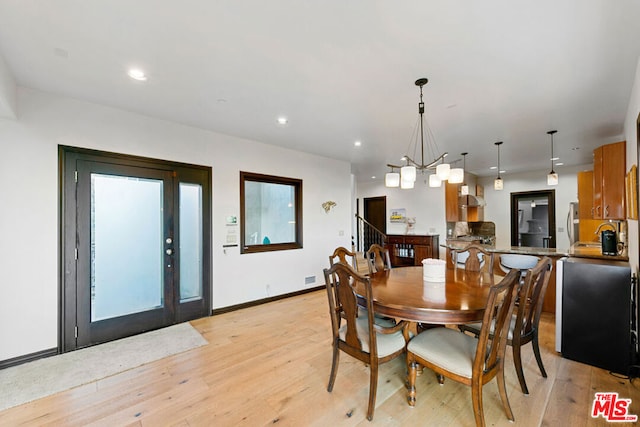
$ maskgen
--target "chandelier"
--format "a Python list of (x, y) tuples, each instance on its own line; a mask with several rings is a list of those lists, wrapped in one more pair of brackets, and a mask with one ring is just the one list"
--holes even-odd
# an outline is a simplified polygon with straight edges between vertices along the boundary
[[(386, 165), (392, 169), (385, 176), (385, 185), (388, 187), (400, 187), (404, 189), (413, 188), (417, 177), (417, 171), (423, 172), (434, 169), (435, 173), (429, 176), (429, 187), (440, 187), (442, 182), (446, 180), (462, 182), (459, 176), (459, 171), (454, 171), (455, 179), (451, 180), (450, 175), (452, 171), (449, 164), (444, 162), (447, 152), (438, 155), (438, 149), (432, 134), (427, 127), (429, 139), (427, 149), (430, 149), (434, 159), (428, 163), (424, 162), (425, 154), (425, 136), (424, 115), (423, 86), (428, 83), (428, 78), (419, 78), (414, 84), (420, 88), (420, 100), (418, 105), (419, 117), (420, 153), (420, 162), (411, 157), (407, 154), (401, 159), (406, 162), (404, 166), (389, 164)], [(417, 136), (414, 142), (410, 143), (409, 148), (413, 145), (414, 158), (417, 150)], [(394, 171), (394, 169), (400, 169), (399, 173)]]

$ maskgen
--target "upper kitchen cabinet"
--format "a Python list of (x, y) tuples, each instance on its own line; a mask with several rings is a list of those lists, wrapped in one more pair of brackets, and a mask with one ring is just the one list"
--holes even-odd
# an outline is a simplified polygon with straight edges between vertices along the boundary
[(484, 210), (483, 187), (474, 185), (467, 184), (471, 194), (467, 195), (461, 195), (460, 190), (461, 184), (452, 184), (447, 182), (445, 185), (445, 213), (447, 222), (475, 222), (484, 220)]
[(593, 197), (594, 176), (593, 171), (582, 171), (577, 173), (577, 177), (579, 210), (579, 219), (593, 219), (594, 206)]
[(626, 219), (625, 204), (625, 181), (626, 159), (626, 141), (621, 142), (609, 144), (601, 146), (594, 150), (593, 193), (593, 219)]

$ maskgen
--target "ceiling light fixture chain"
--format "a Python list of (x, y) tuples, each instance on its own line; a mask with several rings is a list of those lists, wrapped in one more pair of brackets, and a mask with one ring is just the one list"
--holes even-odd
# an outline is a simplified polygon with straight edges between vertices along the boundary
[[(435, 170), (436, 174), (429, 176), (429, 187), (437, 187), (441, 186), (441, 181), (449, 179), (450, 175), (450, 165), (444, 162), (447, 152), (437, 156), (436, 152), (437, 146), (428, 125), (425, 131), (424, 120), (424, 115), (425, 107), (423, 99), (423, 86), (428, 83), (428, 78), (419, 78), (414, 84), (420, 88), (420, 99), (418, 105), (420, 141), (421, 146), (419, 163), (407, 154), (401, 159), (407, 163), (403, 166), (391, 164), (386, 165), (391, 168), (391, 172), (387, 173), (385, 177), (385, 186), (390, 187), (413, 188), (418, 169), (422, 173), (427, 170)], [(432, 147), (426, 147), (433, 150), (435, 159), (425, 165), (425, 132), (432, 138), (430, 139)], [(416, 158), (417, 146), (417, 136), (415, 136), (415, 144), (412, 157)], [(399, 174), (393, 171), (397, 168), (401, 170)]]

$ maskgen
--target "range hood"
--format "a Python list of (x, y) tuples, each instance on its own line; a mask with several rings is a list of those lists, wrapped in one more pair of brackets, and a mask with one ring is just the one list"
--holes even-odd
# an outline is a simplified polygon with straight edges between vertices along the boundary
[(465, 195), (459, 197), (459, 203), (458, 203), (460, 207), (481, 207), (486, 205), (486, 204), (483, 198), (479, 196), (471, 195)]

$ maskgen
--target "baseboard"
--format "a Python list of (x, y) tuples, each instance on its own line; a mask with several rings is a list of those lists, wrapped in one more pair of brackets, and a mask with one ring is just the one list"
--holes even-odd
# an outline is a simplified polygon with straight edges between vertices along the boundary
[(212, 316), (234, 311), (259, 305), (283, 299), (304, 294), (320, 290), (325, 288), (325, 285), (315, 287), (306, 289), (299, 291), (294, 292), (252, 301), (240, 304), (225, 307), (212, 310), (211, 314)]
[(53, 356), (59, 354), (57, 348), (48, 349), (40, 351), (33, 353), (20, 356), (13, 358), (0, 361), (0, 370), (36, 360), (47, 357)]

